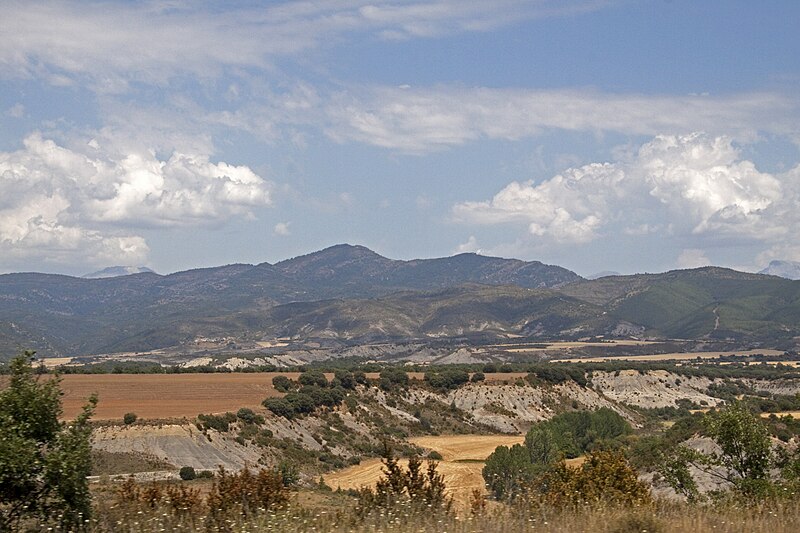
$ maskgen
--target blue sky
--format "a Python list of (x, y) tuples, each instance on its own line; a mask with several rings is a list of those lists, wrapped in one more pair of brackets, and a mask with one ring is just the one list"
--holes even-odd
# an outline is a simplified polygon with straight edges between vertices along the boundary
[(588, 275), (599, 271), (650, 272), (714, 264), (754, 271), (774, 259), (800, 260), (800, 70), (799, 3), (792, 1), (570, 1), (543, 0), (453, 1), (175, 2), (3, 2), (0, 47), (0, 271), (41, 271), (79, 274), (110, 265), (147, 265), (160, 272), (237, 262), (272, 262), (343, 242), (362, 244), (392, 258), (436, 257), (466, 251), (556, 263)]

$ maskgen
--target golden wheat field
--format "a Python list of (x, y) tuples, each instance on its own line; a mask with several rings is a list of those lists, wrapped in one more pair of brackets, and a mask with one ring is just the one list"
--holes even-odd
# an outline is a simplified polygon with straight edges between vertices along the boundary
[[(481, 472), (483, 468), (483, 461), (500, 445), (510, 446), (524, 441), (524, 435), (448, 435), (446, 436), (429, 436), (410, 438), (409, 442), (429, 450), (433, 450), (441, 454), (443, 458), (438, 464), (438, 470), (444, 477), (448, 492), (458, 506), (466, 506), (473, 490), (478, 489), (485, 493), (485, 487)], [(383, 475), (381, 459), (369, 459), (359, 464), (325, 476), (326, 483), (333, 488), (354, 489), (366, 486), (373, 486)], [(407, 461), (403, 460), (399, 463), (405, 467)]]

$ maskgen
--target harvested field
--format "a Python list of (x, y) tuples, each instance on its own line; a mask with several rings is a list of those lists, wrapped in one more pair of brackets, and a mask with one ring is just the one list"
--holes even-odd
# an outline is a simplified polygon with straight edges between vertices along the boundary
[[(473, 489), (486, 491), (482, 475), (483, 461), (500, 445), (510, 446), (524, 441), (524, 435), (511, 436), (505, 435), (490, 436), (482, 435), (451, 435), (449, 436), (430, 436), (408, 439), (413, 443), (424, 448), (434, 450), (442, 454), (443, 460), (439, 462), (438, 471), (443, 475), (448, 492), (453, 498), (459, 508), (467, 507)], [(383, 474), (381, 460), (372, 458), (360, 464), (325, 476), (326, 483), (333, 488), (341, 487), (342, 489), (357, 488), (374, 485)], [(405, 467), (408, 461), (402, 460), (401, 464)]]
[(643, 341), (628, 339), (599, 342), (569, 341), (561, 341), (537, 343), (527, 346), (523, 344), (517, 345), (492, 345), (496, 348), (501, 348), (508, 352), (515, 353), (536, 352), (558, 350), (569, 350), (577, 348), (595, 347), (602, 348), (612, 348), (620, 346), (641, 346), (655, 344), (659, 344), (659, 342), (651, 341)]
[(283, 396), (272, 387), (272, 377), (283, 374), (291, 379), (297, 379), (298, 373), (217, 373), (213, 374), (126, 374), (64, 375), (62, 381), (64, 418), (72, 418), (77, 415), (90, 394), (96, 392), (100, 398), (94, 419), (98, 420), (121, 419), (126, 412), (134, 412), (142, 419), (192, 418), (201, 413), (218, 413), (237, 410), (242, 407), (257, 408), (266, 397)]
[(768, 356), (783, 355), (783, 351), (767, 349), (760, 350), (736, 351), (696, 352), (680, 352), (661, 354), (654, 354), (627, 356), (619, 356), (555, 359), (551, 362), (574, 362), (587, 363), (613, 361), (617, 360), (622, 361), (657, 361), (676, 360), (709, 359), (716, 359), (721, 357), (738, 356), (746, 357), (759, 354)]
[[(192, 418), (201, 413), (219, 413), (237, 410), (241, 407), (257, 408), (265, 398), (283, 396), (272, 387), (272, 378), (280, 375), (296, 380), (300, 373), (208, 373), (186, 374), (70, 374), (62, 376), (64, 418), (72, 418), (78, 414), (90, 394), (97, 392), (100, 400), (93, 420), (121, 419), (126, 412), (134, 412), (142, 419)], [(506, 382), (526, 377), (527, 373), (498, 373), (486, 375), (486, 382)], [(424, 373), (408, 373), (412, 379), (423, 379)], [(376, 372), (367, 376), (373, 379), (379, 378)], [(333, 378), (333, 374), (326, 374), (329, 380)]]
[(795, 410), (793, 411), (785, 411), (770, 413), (764, 412), (759, 415), (763, 418), (769, 418), (773, 414), (779, 417), (788, 416), (796, 419), (800, 419), (800, 411)]

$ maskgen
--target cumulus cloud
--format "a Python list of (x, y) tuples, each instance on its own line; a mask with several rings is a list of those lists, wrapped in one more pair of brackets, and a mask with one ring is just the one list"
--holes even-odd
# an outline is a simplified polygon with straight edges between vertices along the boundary
[(697, 249), (686, 249), (681, 251), (677, 259), (677, 266), (682, 269), (697, 268), (713, 264), (712, 263), (703, 250)]
[(289, 226), (290, 226), (290, 222), (280, 222), (275, 225), (273, 229), (273, 233), (278, 236), (287, 236), (291, 234)]
[[(539, 240), (556, 243), (584, 243), (621, 234), (661, 236), (677, 236), (687, 239), (736, 242), (759, 242), (769, 246), (788, 241), (800, 226), (800, 220), (795, 207), (800, 201), (799, 170), (779, 176), (760, 172), (752, 162), (742, 159), (730, 138), (697, 133), (683, 136), (662, 135), (645, 144), (629, 159), (611, 163), (595, 163), (572, 169), (540, 182), (512, 182), (489, 200), (464, 202), (454, 206), (452, 212), (455, 221), (476, 224), (525, 224), (529, 235)], [(682, 258), (685, 264), (708, 261), (695, 250), (688, 250)]]
[(25, 108), (23, 104), (17, 103), (6, 110), (6, 115), (13, 118), (22, 118), (25, 113)]
[(482, 139), (514, 140), (537, 135), (551, 129), (571, 131), (620, 132), (640, 135), (677, 134), (689, 131), (702, 131), (732, 135), (738, 139), (752, 139), (761, 131), (790, 135), (797, 132), (797, 119), (800, 114), (800, 102), (796, 98), (770, 93), (743, 94), (728, 96), (693, 96), (615, 94), (592, 91), (471, 88), (467, 89), (443, 86), (417, 89), (382, 87), (340, 94), (332, 98), (327, 110), (331, 124), (326, 133), (337, 141), (355, 141), (411, 153), (427, 152)]
[(0, 249), (5, 257), (40, 257), (45, 260), (63, 262), (86, 260), (92, 263), (108, 263), (111, 259), (124, 264), (138, 264), (146, 258), (148, 247), (144, 238), (131, 232), (131, 228), (213, 225), (236, 216), (250, 217), (254, 208), (270, 204), (270, 185), (246, 166), (235, 166), (224, 162), (212, 163), (206, 155), (174, 152), (167, 160), (160, 160), (152, 152), (132, 153), (119, 157), (109, 157), (95, 141), (89, 142), (83, 151), (63, 147), (35, 132), (24, 140), (23, 148), (14, 152), (0, 153)]
[(470, 235), (467, 241), (458, 245), (456, 248), (455, 253), (474, 253), (481, 254), (481, 249), (474, 235)]

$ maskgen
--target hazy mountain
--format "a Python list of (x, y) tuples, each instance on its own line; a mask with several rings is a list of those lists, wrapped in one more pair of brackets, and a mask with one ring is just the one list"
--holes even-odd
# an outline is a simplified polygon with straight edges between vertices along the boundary
[(182, 344), (199, 336), (233, 336), (252, 339), (280, 336), (357, 342), (394, 339), (436, 339), (450, 337), (501, 339), (513, 334), (528, 338), (574, 338), (590, 335), (637, 335), (693, 339), (730, 339), (779, 343), (800, 335), (800, 282), (712, 267), (655, 274), (604, 277), (588, 281), (565, 269), (540, 263), (463, 254), (439, 259), (400, 261), (388, 259), (360, 246), (342, 245), (274, 264), (237, 264), (161, 275), (148, 273), (97, 279), (31, 273), (0, 275), (0, 355), (7, 357), (24, 348), (38, 349), (43, 355), (71, 355), (160, 348)]
[[(268, 263), (257, 265), (238, 264), (180, 272), (164, 276), (150, 273), (95, 279), (33, 273), (0, 275), (0, 350), (7, 355), (23, 348), (34, 348), (48, 354), (91, 353), (121, 349), (147, 349), (180, 343), (195, 336), (247, 330), (259, 315), (277, 305), (334, 298), (375, 298), (399, 291), (440, 289), (473, 282), (489, 285), (514, 284), (526, 287), (554, 287), (582, 279), (568, 269), (539, 263), (464, 254), (448, 258), (408, 261), (390, 260), (360, 246), (340, 245), (272, 265)], [(249, 322), (240, 324), (244, 313)]]
[(759, 272), (759, 274), (763, 274), (776, 276), (792, 280), (800, 280), (800, 262), (780, 260), (773, 260), (767, 267)]
[(82, 278), (91, 279), (97, 279), (131, 275), (133, 274), (150, 273), (154, 273), (154, 271), (146, 267), (122, 266), (105, 267), (104, 269), (81, 276)]
[(618, 272), (614, 271), (601, 271), (586, 277), (586, 279), (591, 280), (593, 280), (605, 277), (614, 276), (618, 276), (622, 275)]

